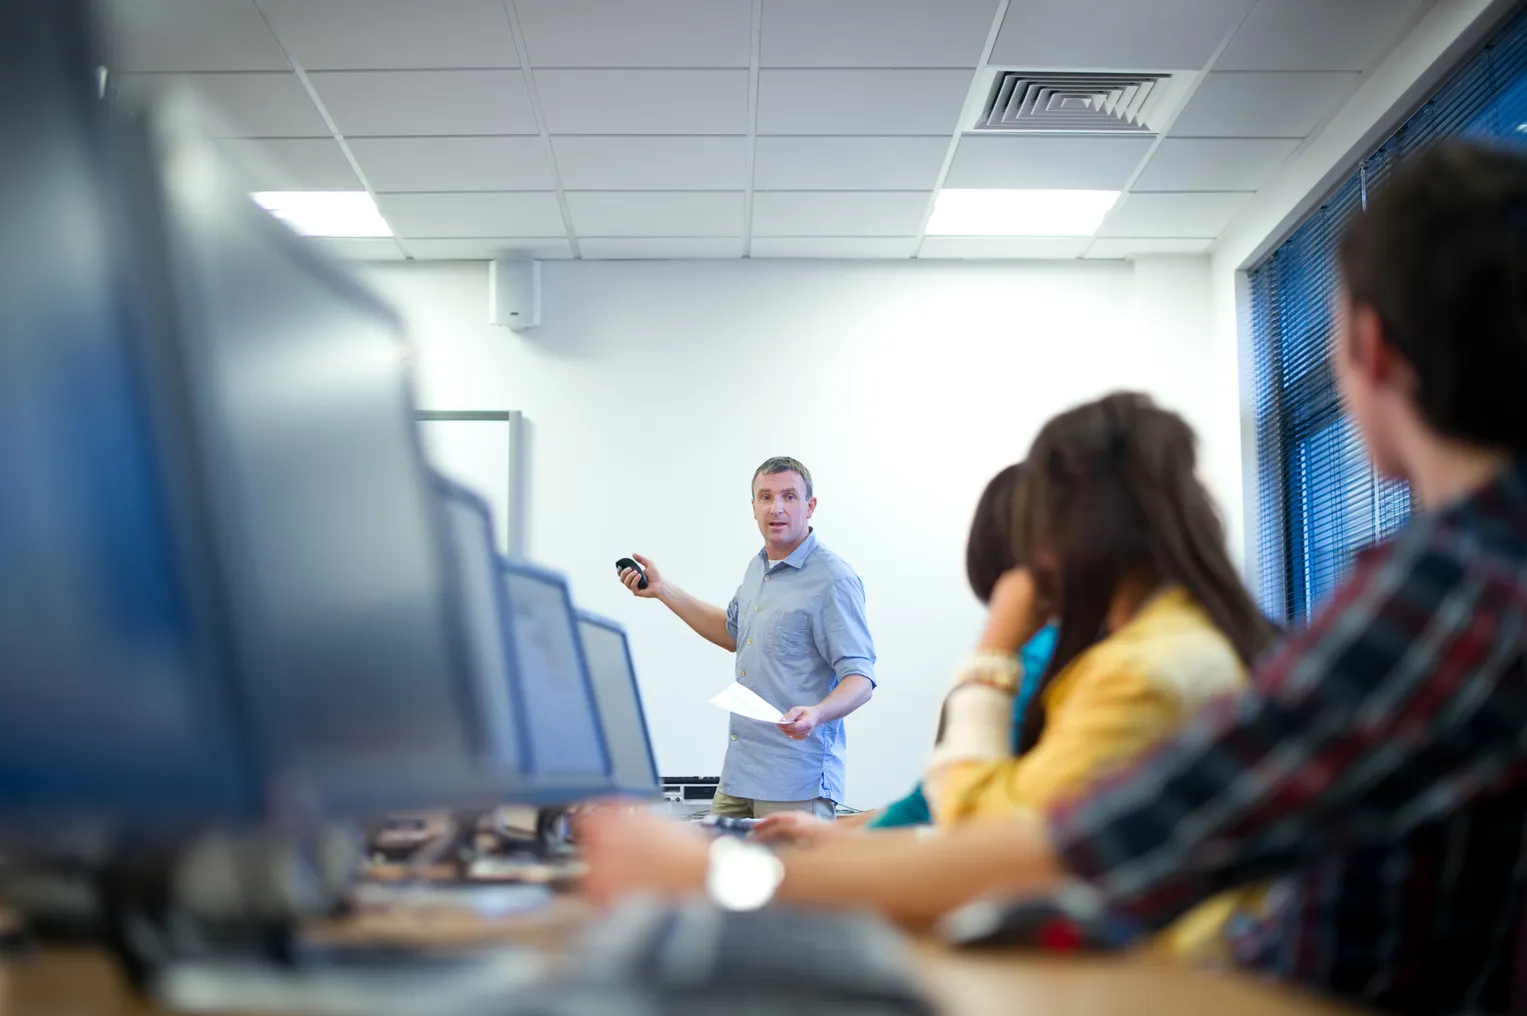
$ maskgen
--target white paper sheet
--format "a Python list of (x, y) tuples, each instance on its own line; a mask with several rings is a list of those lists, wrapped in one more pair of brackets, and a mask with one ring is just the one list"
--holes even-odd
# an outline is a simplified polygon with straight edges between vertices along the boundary
[(727, 711), (752, 719), (769, 723), (777, 723), (783, 718), (783, 714), (754, 692), (738, 683), (734, 682), (708, 701), (709, 703)]

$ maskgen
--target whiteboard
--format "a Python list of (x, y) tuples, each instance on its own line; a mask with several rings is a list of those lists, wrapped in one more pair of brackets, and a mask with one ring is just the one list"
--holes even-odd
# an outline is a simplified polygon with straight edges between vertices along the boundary
[(520, 538), (522, 520), (516, 519), (513, 507), (516, 501), (513, 427), (509, 413), (453, 414), (421, 414), (418, 425), (426, 457), (433, 469), (450, 479), (474, 491), (489, 504), (492, 514), (495, 547), (505, 555), (522, 556), (523, 542)]

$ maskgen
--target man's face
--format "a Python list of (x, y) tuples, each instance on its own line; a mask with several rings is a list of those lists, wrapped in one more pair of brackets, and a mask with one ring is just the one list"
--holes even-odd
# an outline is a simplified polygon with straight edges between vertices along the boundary
[(792, 548), (804, 540), (809, 532), (809, 522), (816, 506), (816, 498), (806, 498), (804, 480), (796, 471), (786, 471), (781, 473), (760, 475), (754, 480), (752, 501), (754, 517), (767, 544), (772, 549)]
[(1402, 464), (1394, 446), (1395, 422), (1392, 415), (1393, 400), (1398, 397), (1391, 383), (1393, 373), (1382, 337), (1382, 325), (1377, 313), (1366, 305), (1354, 305), (1343, 291), (1336, 298), (1337, 335), (1332, 350), (1333, 369), (1346, 407), (1377, 470), (1388, 477), (1402, 476)]

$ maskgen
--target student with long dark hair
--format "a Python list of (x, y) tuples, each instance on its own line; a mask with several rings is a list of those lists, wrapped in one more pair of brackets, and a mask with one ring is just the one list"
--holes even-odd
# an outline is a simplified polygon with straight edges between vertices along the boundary
[[(1121, 392), (1056, 416), (1042, 429), (1031, 450), (1029, 473), (1013, 515), (1014, 538), (1035, 551), (1033, 564), (1000, 580), (1006, 629), (996, 629), (958, 675), (945, 705), (943, 730), (926, 780), (940, 824), (1049, 805), (1082, 789), (1171, 734), (1209, 700), (1244, 688), (1248, 667), (1270, 644), (1275, 631), (1251, 600), (1228, 557), (1219, 517), (1195, 472), (1195, 437), (1188, 424), (1142, 395)], [(1030, 675), (1016, 667), (1010, 646), (1028, 639), (1052, 614), (1059, 619), (1058, 643), (1025, 715), (1015, 757), (1008, 745), (1007, 722), (1014, 693)]]

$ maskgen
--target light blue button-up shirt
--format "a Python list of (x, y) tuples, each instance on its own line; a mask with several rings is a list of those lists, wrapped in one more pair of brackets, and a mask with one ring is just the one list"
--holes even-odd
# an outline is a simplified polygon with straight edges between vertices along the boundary
[[(750, 563), (742, 584), (727, 609), (727, 627), (737, 646), (733, 677), (780, 711), (819, 703), (847, 676), (858, 674), (874, 682), (875, 654), (866, 619), (863, 584), (849, 565), (817, 540), (814, 532), (787, 558), (770, 566), (764, 549)], [(765, 801), (798, 801), (824, 797), (841, 803), (844, 791), (846, 742), (842, 719), (819, 725), (802, 741), (794, 741), (773, 724), (731, 714), (730, 739), (721, 777), (721, 789), (730, 796)]]

